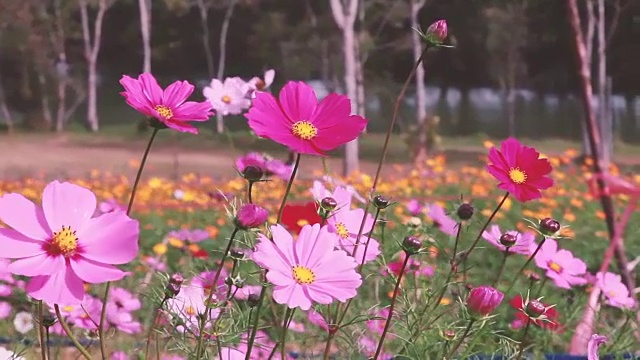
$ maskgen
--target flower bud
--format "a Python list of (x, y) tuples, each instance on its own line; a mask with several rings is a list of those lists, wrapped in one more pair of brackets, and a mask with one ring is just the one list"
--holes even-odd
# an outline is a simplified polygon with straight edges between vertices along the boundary
[(169, 283), (178, 285), (179, 287), (184, 281), (184, 279), (180, 273), (174, 273), (169, 279)]
[(480, 286), (471, 290), (466, 303), (470, 313), (477, 316), (486, 316), (493, 312), (500, 304), (504, 298), (504, 294), (493, 287), (487, 286)]
[(388, 198), (382, 195), (378, 195), (374, 197), (373, 202), (373, 203), (375, 207), (382, 210), (383, 209), (387, 208), (390, 204), (390, 202)]
[(228, 286), (229, 286), (233, 285), (234, 281), (235, 280), (231, 277), (227, 277), (224, 279), (224, 283)]
[(539, 274), (534, 272), (532, 272), (528, 274), (528, 278), (532, 283), (540, 281), (541, 278)]
[(438, 20), (430, 25), (424, 35), (425, 35), (426, 40), (430, 42), (431, 44), (436, 45), (441, 44), (446, 38), (448, 33), (448, 29), (446, 20)]
[(47, 328), (53, 326), (57, 321), (57, 317), (56, 317), (51, 314), (45, 314), (44, 316), (43, 314), (42, 325)]
[(475, 208), (469, 203), (462, 203), (458, 208), (456, 211), (457, 216), (462, 220), (469, 220), (473, 216)]
[(245, 254), (243, 250), (242, 249), (234, 248), (235, 249), (231, 249), (230, 254), (231, 257), (236, 260), (241, 260), (244, 258)]
[(167, 284), (167, 285), (164, 292), (165, 294), (165, 298), (167, 299), (172, 298), (176, 296), (180, 293), (181, 287), (182, 286), (171, 282)]
[(239, 277), (238, 277), (233, 281), (233, 285), (238, 288), (243, 288), (245, 284), (245, 281)]
[(329, 212), (334, 210), (337, 206), (338, 205), (336, 200), (334, 198), (330, 197), (326, 197), (322, 199), (320, 204), (323, 209)]
[(544, 235), (548, 236), (552, 236), (556, 234), (560, 229), (561, 228), (560, 223), (556, 220), (552, 218), (545, 218), (540, 221), (539, 226), (539, 231)]
[(248, 305), (251, 307), (255, 307), (259, 304), (260, 300), (260, 298), (259, 294), (253, 293), (252, 293), (247, 297)]
[(263, 169), (257, 166), (251, 165), (249, 165), (244, 168), (244, 170), (241, 176), (245, 179), (250, 182), (255, 182), (261, 180), (264, 174), (264, 173)]
[(537, 318), (545, 314), (546, 310), (546, 308), (544, 304), (537, 300), (533, 299), (534, 300), (531, 300), (527, 303), (525, 311), (527, 315), (533, 318)]
[(240, 209), (237, 213), (235, 220), (236, 225), (241, 228), (246, 229), (257, 227), (264, 223), (267, 219), (268, 215), (268, 211), (261, 207), (254, 204), (246, 204), (240, 208)]
[(421, 250), (422, 244), (420, 239), (414, 236), (408, 236), (404, 238), (402, 245), (403, 250), (404, 250), (407, 255), (412, 255), (417, 253)]
[(499, 239), (500, 244), (508, 248), (513, 246), (516, 244), (517, 240), (517, 236), (511, 233), (503, 233)]
[(450, 341), (454, 340), (456, 336), (456, 332), (454, 330), (450, 329), (447, 329), (443, 331), (443, 336), (446, 341)]

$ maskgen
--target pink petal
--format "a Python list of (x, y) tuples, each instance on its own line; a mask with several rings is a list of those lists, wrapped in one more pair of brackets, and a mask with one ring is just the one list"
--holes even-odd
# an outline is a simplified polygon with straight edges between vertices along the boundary
[(131, 107), (140, 112), (147, 115), (152, 116), (152, 110), (154, 105), (146, 95), (142, 87), (142, 83), (137, 80), (125, 75), (120, 79), (120, 84), (124, 87), (125, 91), (120, 93), (125, 97), (126, 101)]
[(16, 258), (29, 257), (42, 254), (46, 251), (43, 248), (44, 242), (33, 240), (14, 230), (10, 229), (0, 229), (0, 243), (2, 247), (1, 254), (3, 258)]
[[(270, 227), (272, 234), (274, 243), (277, 248), (288, 262), (293, 265), (299, 263), (294, 251), (294, 241), (291, 235), (282, 225), (277, 224)], [(300, 232), (299, 238), (308, 233), (310, 225), (305, 225)]]
[(10, 193), (0, 197), (0, 219), (9, 226), (28, 237), (35, 240), (45, 240), (51, 237), (51, 233), (42, 209), (20, 194)]
[(328, 226), (320, 227), (320, 224), (314, 224), (316, 225), (303, 227), (300, 233), (298, 240), (295, 241), (296, 253), (300, 265), (313, 269), (319, 261), (320, 261), (325, 257), (330, 255), (334, 247), (333, 235), (328, 234)]
[(321, 100), (314, 112), (312, 117), (309, 120), (320, 130), (330, 129), (340, 124), (351, 115), (351, 102), (347, 96), (331, 93)]
[(290, 285), (296, 283), (291, 274), (292, 270), (290, 268), (287, 274), (280, 271), (271, 268), (267, 273), (267, 280), (273, 284), (277, 286), (285, 286)]
[(510, 167), (507, 163), (503, 155), (494, 147), (489, 150), (488, 158), (491, 164), (497, 168), (502, 170), (503, 171), (507, 171), (511, 168)]
[(20, 275), (32, 277), (37, 276), (44, 276), (57, 273), (64, 270), (66, 266), (65, 259), (63, 256), (50, 256), (46, 254), (42, 254), (31, 257), (15, 260), (9, 266), (9, 271), (16, 275)]
[(127, 263), (134, 259), (138, 252), (138, 247), (139, 225), (137, 221), (130, 218), (123, 212), (111, 212), (89, 220), (84, 228), (77, 233), (79, 245), (82, 250), (81, 253), (83, 257), (100, 263), (109, 264), (122, 264)]
[(501, 152), (504, 157), (507, 164), (508, 164), (509, 168), (517, 166), (517, 160), (522, 146), (519, 141), (513, 138), (509, 138), (501, 143)]
[(174, 119), (170, 120), (164, 120), (163, 122), (167, 127), (180, 132), (192, 133), (193, 134), (198, 134), (198, 129), (191, 125), (185, 122), (181, 121), (173, 120)]
[(95, 284), (120, 280), (128, 274), (110, 265), (103, 264), (92, 261), (79, 256), (70, 260), (70, 265), (73, 271), (79, 278), (85, 282)]
[(278, 286), (274, 287), (273, 294), (273, 300), (277, 303), (281, 304), (285, 304), (291, 308), (300, 307), (304, 312), (310, 309), (312, 305), (311, 301), (304, 292), (302, 286), (297, 284), (293, 284), (288, 286)]
[(53, 181), (47, 185), (43, 192), (42, 199), (42, 205), (46, 219), (52, 231), (56, 232), (61, 230), (63, 226), (70, 226), (72, 230), (78, 231), (82, 229), (95, 212), (97, 204), (95, 195), (89, 190), (83, 187), (69, 183), (61, 183), (57, 181)]
[(57, 304), (61, 306), (72, 305), (78, 305), (82, 303), (85, 294), (84, 289), (84, 285), (81, 279), (74, 274), (68, 267), (63, 267), (62, 271), (60, 271), (49, 276), (39, 276), (32, 278), (26, 288), (27, 293), (32, 297), (38, 300), (44, 300), (48, 305)]
[(171, 120), (192, 121), (207, 121), (213, 115), (212, 108), (211, 104), (207, 102), (186, 102), (181, 105), (173, 109), (174, 116)]
[(310, 285), (305, 288), (305, 290), (309, 297), (318, 303), (323, 304), (329, 304), (333, 302), (333, 295), (334, 289), (327, 289), (322, 287)]
[(258, 92), (251, 108), (245, 116), (248, 120), (249, 127), (259, 136), (269, 139), (289, 147), (291, 142), (297, 139), (292, 133), (291, 127), (293, 123), (283, 112), (276, 100), (270, 93), (262, 92)]
[(314, 90), (310, 86), (303, 82), (298, 82), (290, 81), (284, 86), (280, 92), (279, 98), (282, 110), (290, 120), (294, 122), (299, 121), (310, 121), (317, 105), (317, 98)]
[(320, 283), (314, 283), (313, 286), (314, 290), (318, 292), (330, 293), (332, 297), (342, 302), (354, 297), (357, 295), (357, 288), (361, 285), (361, 281), (359, 280), (357, 281), (345, 281), (330, 283), (332, 282)]
[(188, 97), (193, 93), (195, 86), (186, 81), (176, 81), (168, 86), (164, 91), (162, 97), (162, 104), (171, 108), (174, 108), (185, 102)]
[(154, 76), (149, 73), (142, 73), (138, 79), (142, 86), (142, 90), (149, 101), (154, 105), (158, 105), (162, 104), (163, 92), (157, 81)]
[(365, 118), (355, 115), (353, 115), (346, 118), (342, 118), (342, 122), (338, 123), (331, 127), (323, 130), (319, 130), (318, 135), (312, 139), (315, 146), (324, 151), (330, 151), (357, 138), (364, 130), (367, 124), (367, 120)]
[(256, 250), (251, 254), (251, 259), (260, 266), (268, 269), (278, 271), (284, 274), (290, 272), (293, 265), (284, 255), (281, 251), (277, 249), (273, 242), (269, 240), (266, 236), (259, 234), (258, 237), (259, 242), (256, 246)]

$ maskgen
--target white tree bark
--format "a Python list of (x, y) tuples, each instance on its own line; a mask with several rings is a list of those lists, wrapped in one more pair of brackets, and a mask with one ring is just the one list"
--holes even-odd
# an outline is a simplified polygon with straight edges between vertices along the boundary
[(48, 84), (46, 76), (41, 68), (37, 70), (38, 74), (38, 80), (41, 90), (41, 102), (43, 118), (48, 131), (51, 129), (52, 119), (52, 115), (50, 105), (49, 94), (48, 89)]
[(65, 44), (65, 39), (64, 22), (62, 17), (61, 0), (55, 0), (54, 5), (54, 13), (56, 32), (52, 34), (57, 54), (57, 104), (56, 123), (55, 127), (57, 132), (63, 132), (65, 124), (66, 102), (68, 75), (68, 67)]
[(102, 27), (104, 16), (111, 4), (113, 0), (99, 0), (97, 13), (95, 18), (92, 37), (89, 25), (88, 4), (87, 0), (79, 0), (83, 35), (85, 58), (87, 62), (88, 71), (87, 82), (88, 95), (87, 100), (87, 123), (92, 132), (97, 132), (99, 129), (99, 119), (97, 109), (97, 61), (100, 48)]
[[(333, 17), (337, 25), (343, 33), (343, 47), (345, 66), (344, 80), (347, 94), (351, 101), (351, 110), (353, 114), (357, 114), (357, 97), (358, 99), (357, 87), (355, 32), (354, 27), (357, 14), (358, 4), (359, 0), (346, 0), (346, 5), (340, 0), (330, 0)], [(357, 138), (345, 145), (345, 156), (343, 170), (345, 176), (350, 174), (359, 170), (358, 141)]]
[(205, 2), (205, 0), (197, 0), (196, 2), (198, 7), (200, 16), (202, 31), (202, 35), (203, 49), (205, 53), (206, 60), (207, 66), (207, 73), (210, 78), (214, 78), (214, 62), (213, 58), (208, 20), (209, 9), (210, 9), (209, 3)]
[(602, 137), (601, 150), (601, 154), (604, 167), (603, 171), (607, 171), (611, 160), (612, 144), (613, 139), (611, 123), (608, 112), (608, 103), (606, 94), (607, 84), (606, 61), (606, 32), (605, 27), (606, 21), (604, 0), (598, 0), (598, 19), (597, 23), (598, 43), (597, 49), (598, 53), (598, 115)]
[[(594, 0), (585, 0), (586, 10), (586, 20), (585, 43), (587, 55), (588, 67), (590, 70), (591, 68), (593, 56), (593, 46), (596, 22), (594, 6), (595, 7)], [(582, 135), (582, 154), (590, 157), (591, 153), (589, 142), (589, 137), (586, 123), (581, 121)], [(591, 106), (595, 106), (595, 104), (592, 100)]]
[(12, 133), (13, 131), (13, 118), (8, 106), (6, 100), (3, 83), (1, 76), (0, 78), (0, 110), (5, 121), (7, 128), (7, 132)]
[(140, 13), (140, 19), (141, 33), (143, 45), (143, 72), (151, 73), (151, 8), (152, 4), (150, 0), (138, 0), (139, 9)]
[[(217, 78), (223, 81), (224, 72), (225, 68), (226, 56), (226, 47), (227, 35), (230, 22), (232, 16), (235, 8), (239, 0), (232, 0), (228, 7), (224, 18), (221, 30), (219, 42), (219, 57), (217, 73)], [(218, 134), (222, 134), (224, 131), (224, 122), (223, 117), (219, 112), (216, 117), (216, 129)]]
[[(421, 164), (426, 160), (427, 155), (426, 142), (427, 144), (426, 121), (426, 97), (425, 74), (425, 69), (422, 61), (416, 69), (415, 79), (416, 85), (416, 119), (418, 127), (418, 138), (417, 147), (415, 155), (415, 161), (416, 165)], [(420, 27), (418, 16), (421, 9), (425, 6), (426, 0), (410, 0), (410, 13), (411, 27), (418, 30)], [(411, 36), (414, 62), (417, 62), (423, 50), (422, 45), (422, 41), (417, 31), (412, 31)]]

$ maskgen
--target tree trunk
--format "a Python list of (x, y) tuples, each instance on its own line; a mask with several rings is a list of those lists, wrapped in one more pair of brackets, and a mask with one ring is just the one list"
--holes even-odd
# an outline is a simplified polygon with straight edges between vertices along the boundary
[[(336, 23), (343, 33), (344, 72), (344, 79), (347, 95), (351, 101), (351, 110), (354, 115), (358, 110), (357, 98), (358, 100), (357, 87), (356, 54), (355, 35), (354, 25), (357, 14), (358, 4), (359, 0), (349, 0), (346, 8), (340, 0), (330, 0), (331, 9)], [(358, 139), (356, 138), (345, 145), (345, 157), (343, 167), (343, 175), (348, 175), (359, 170)]]
[(366, 114), (366, 98), (365, 94), (364, 73), (364, 65), (362, 55), (360, 51), (360, 38), (355, 43), (356, 70), (356, 85), (357, 89), (356, 91), (357, 97), (356, 101), (357, 105), (357, 114), (364, 117)]
[(151, 4), (151, 0), (138, 0), (139, 9), (140, 13), (140, 19), (141, 33), (143, 45), (143, 72), (150, 73), (151, 71)]
[[(416, 119), (418, 131), (417, 146), (415, 156), (415, 162), (416, 166), (422, 166), (426, 160), (427, 156), (427, 129), (426, 118), (427, 114), (426, 109), (426, 97), (425, 74), (425, 69), (422, 61), (416, 69), (415, 79), (416, 85)], [(420, 11), (425, 4), (427, 0), (410, 0), (410, 9), (411, 27), (415, 29), (419, 29), (420, 25), (418, 17)], [(414, 62), (417, 62), (422, 52), (422, 41), (417, 31), (412, 31), (411, 36)]]
[(598, 38), (597, 48), (598, 52), (597, 62), (598, 66), (598, 115), (602, 137), (601, 149), (601, 155), (604, 168), (603, 171), (608, 171), (611, 158), (611, 143), (612, 139), (610, 123), (608, 118), (606, 92), (607, 75), (606, 72), (606, 38), (605, 25), (606, 21), (604, 0), (598, 0), (597, 38)]
[(203, 47), (205, 54), (207, 66), (207, 73), (210, 79), (214, 78), (214, 63), (212, 51), (211, 47), (210, 32), (208, 21), (209, 8), (204, 0), (197, 0), (197, 4), (199, 9), (202, 31), (202, 37)]
[(88, 68), (87, 85), (88, 98), (87, 99), (87, 124), (91, 131), (96, 132), (99, 130), (99, 121), (97, 109), (97, 62), (100, 48), (102, 25), (105, 13), (110, 5), (106, 0), (100, 0), (93, 31), (93, 39), (90, 32), (89, 23), (88, 7), (87, 0), (79, 0), (80, 5), (84, 46), (85, 56)]
[(0, 110), (5, 121), (7, 128), (8, 133), (12, 133), (14, 129), (12, 115), (8, 107), (6, 100), (2, 79), (0, 76)]
[(42, 113), (46, 128), (50, 131), (52, 124), (52, 114), (50, 106), (49, 93), (47, 87), (47, 81), (46, 76), (42, 70), (43, 69), (37, 69), (38, 75), (38, 80), (40, 87), (41, 95), (41, 99)]
[(66, 54), (65, 41), (64, 20), (63, 22), (61, 7), (61, 0), (56, 0), (54, 3), (54, 16), (56, 29), (53, 42), (54, 42), (57, 53), (56, 76), (57, 74), (57, 108), (55, 128), (56, 132), (63, 132), (65, 123), (66, 103), (68, 72), (68, 66)]
[[(590, 70), (592, 63), (593, 46), (596, 22), (594, 8), (594, 0), (586, 0), (586, 12), (587, 16), (586, 27), (586, 33), (585, 44), (587, 56), (587, 65)], [(587, 128), (586, 122), (581, 122), (582, 134), (582, 154), (585, 156), (590, 156), (591, 154), (589, 143), (589, 136)], [(593, 98), (592, 100), (591, 106), (594, 107)]]
[[(219, 57), (217, 73), (217, 78), (223, 81), (224, 72), (225, 68), (226, 54), (226, 45), (228, 30), (231, 18), (238, 0), (232, 0), (225, 14), (221, 30), (219, 41)], [(216, 117), (216, 129), (218, 134), (222, 134), (224, 131), (224, 124), (223, 117), (219, 112)]]

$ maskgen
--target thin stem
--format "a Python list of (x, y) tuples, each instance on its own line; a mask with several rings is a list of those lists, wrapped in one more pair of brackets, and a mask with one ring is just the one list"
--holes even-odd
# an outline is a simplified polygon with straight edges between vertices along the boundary
[(295, 309), (287, 308), (283, 321), (283, 327), (281, 339), (280, 341), (281, 345), (280, 344), (281, 350), (281, 357), (282, 359), (286, 359), (286, 351), (285, 347), (286, 341), (286, 336), (290, 321), (292, 319)]
[(300, 153), (297, 153), (295, 162), (291, 176), (288, 182), (286, 190), (281, 203), (280, 206), (276, 223), (280, 223), (283, 213), (286, 202), (291, 190), (293, 182), (299, 167), (301, 157)]
[(155, 313), (153, 321), (150, 326), (148, 332), (146, 342), (145, 355), (144, 359), (148, 359), (149, 348), (154, 328), (158, 320), (163, 306), (167, 298), (163, 298)]
[[(160, 128), (154, 128), (143, 154), (140, 165), (137, 172), (131, 192), (127, 208), (126, 214), (130, 215), (141, 176), (147, 160), (151, 147)], [(104, 336), (104, 328), (106, 317), (107, 302), (110, 290), (111, 282), (107, 282), (104, 295), (102, 300), (103, 302), (98, 330), (98, 334), (102, 360), (106, 360), (106, 346)]]
[[(247, 351), (245, 356), (245, 360), (251, 360), (251, 354), (256, 335), (258, 327), (259, 317), (266, 291), (266, 285), (263, 285), (260, 294), (257, 307), (256, 308), (253, 325), (247, 347)], [(263, 279), (265, 281), (267, 280)]]
[(475, 323), (476, 319), (472, 318), (469, 322), (463, 333), (463, 334), (460, 339), (456, 342), (455, 346), (451, 349), (445, 359), (450, 359), (457, 351), (462, 344), (464, 340), (468, 335), (471, 330), (474, 323)]
[(59, 306), (56, 304), (54, 304), (54, 307), (56, 315), (60, 324), (64, 330), (71, 341), (81, 354), (88, 360), (92, 359), (89, 353), (79, 342), (68, 326), (60, 312)]
[(625, 333), (629, 333), (626, 331), (627, 326), (628, 326), (631, 319), (631, 315), (627, 315), (625, 320), (614, 340), (608, 347), (610, 349), (614, 349), (614, 347), (620, 340)]
[(536, 291), (536, 296), (535, 294), (534, 298), (538, 299), (540, 295), (542, 291), (542, 290), (546, 284), (548, 279), (549, 278), (545, 276), (543, 280), (542, 280), (537, 292)]
[[(377, 207), (374, 217), (374, 219), (372, 227), (367, 236), (367, 239), (365, 244), (365, 248), (363, 254), (362, 260), (358, 270), (359, 273), (361, 273), (365, 263), (366, 256), (370, 242), (372, 234), (374, 230), (381, 211), (381, 209)], [(356, 243), (354, 247), (353, 254), (354, 258), (356, 255), (356, 251), (360, 243)], [(346, 313), (346, 308), (345, 311)]]
[(235, 227), (231, 235), (218, 268), (211, 284), (211, 288), (208, 295), (205, 303), (207, 310), (202, 318), (200, 331), (198, 335), (197, 343), (196, 348), (196, 358), (200, 359), (204, 350), (203, 346), (204, 334), (205, 333), (204, 328), (208, 320), (210, 313), (210, 307), (213, 297), (213, 296), (217, 289), (217, 283), (221, 273), (224, 266), (224, 263), (228, 255), (236, 235), (240, 229), (239, 227)]
[(481, 239), (484, 232), (503, 205), (511, 193), (506, 192), (502, 199), (485, 223), (479, 232), (476, 238), (468, 250), (462, 255), (458, 265), (461, 263), (466, 261), (470, 254), (475, 248)]
[(399, 292), (400, 284), (411, 255), (407, 253), (404, 255), (406, 255), (399, 273), (396, 283), (391, 301), (389, 310), (389, 314), (387, 317), (386, 322), (373, 359), (377, 360), (382, 350), (384, 341), (389, 328), (391, 324), (391, 319), (392, 319), (397, 297)]
[(532, 254), (523, 265), (516, 274), (508, 289), (504, 293), (506, 298), (512, 289), (521, 273), (524, 271), (529, 264), (535, 257), (542, 247), (546, 240), (546, 237), (543, 237), (542, 241), (541, 241)]
[(323, 360), (328, 360), (330, 356), (331, 345), (336, 331), (337, 329), (336, 327), (332, 328), (330, 327), (329, 329), (327, 341), (326, 342), (324, 351), (323, 356)]
[[(438, 306), (442, 300), (445, 294), (450, 282), (452, 276), (454, 272), (457, 272), (458, 265), (456, 262), (456, 255), (460, 237), (462, 225), (461, 223), (458, 223), (454, 245), (454, 250), (451, 257), (450, 264), (450, 269), (446, 278), (445, 283), (438, 297), (434, 304), (434, 308)], [(420, 316), (424, 315), (424, 313), (429, 307), (427, 303), (424, 310)]]
[(37, 304), (38, 326), (39, 339), (40, 343), (41, 355), (42, 360), (47, 360), (47, 348), (48, 344), (46, 342), (45, 337), (45, 333), (43, 303), (41, 299)]
[(516, 360), (520, 360), (522, 356), (524, 349), (524, 341), (528, 332), (531, 323), (531, 319), (529, 318), (528, 317), (526, 325), (522, 333), (520, 340), (519, 349), (518, 354)]
[(499, 269), (498, 274), (492, 285), (492, 287), (496, 287), (504, 272), (505, 267), (507, 259), (510, 254), (509, 251), (510, 247), (507, 247), (505, 251), (503, 253), (503, 258)]
[(45, 338), (47, 346), (46, 347), (47, 359), (51, 359), (50, 350), (50, 345), (49, 347), (50, 339), (50, 334), (49, 327), (45, 327), (45, 330), (46, 338)]
[(248, 192), (247, 190), (248, 196), (248, 202), (251, 203), (252, 203), (252, 191), (254, 182), (253, 181), (249, 181), (248, 184)]

